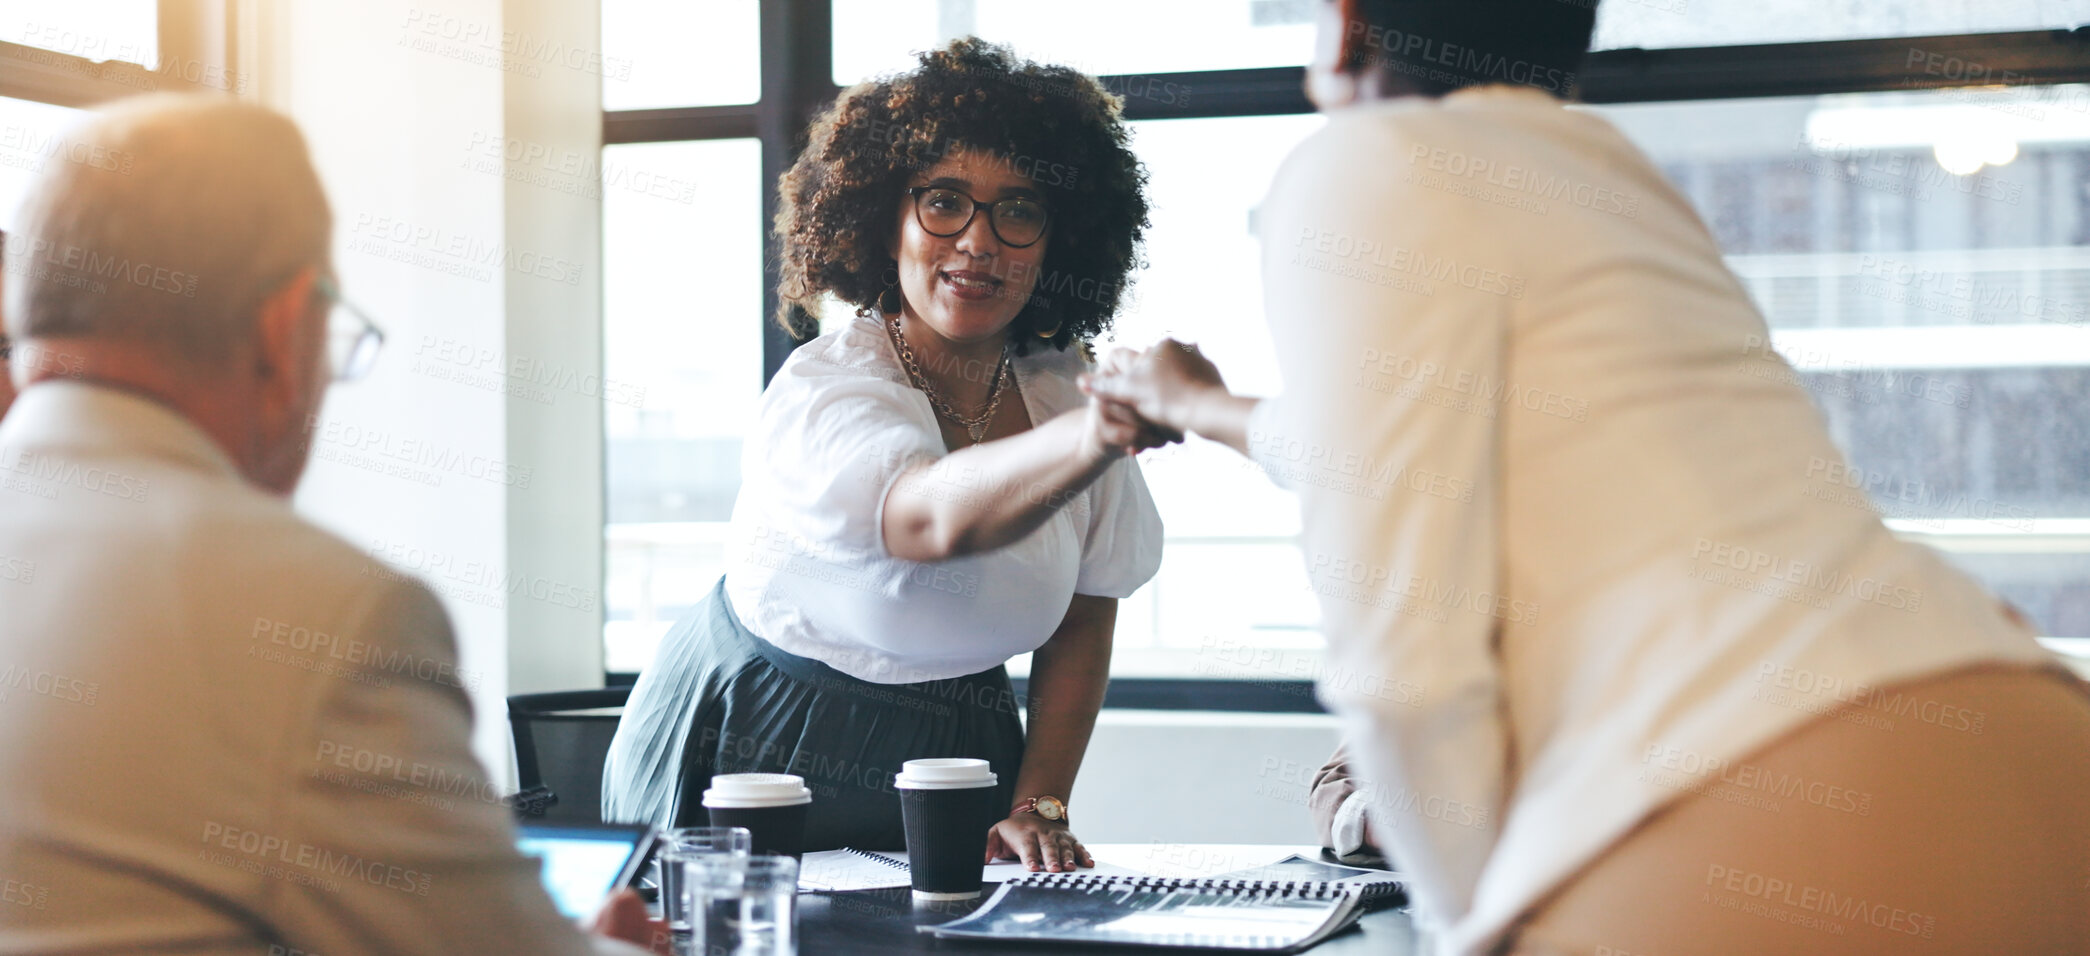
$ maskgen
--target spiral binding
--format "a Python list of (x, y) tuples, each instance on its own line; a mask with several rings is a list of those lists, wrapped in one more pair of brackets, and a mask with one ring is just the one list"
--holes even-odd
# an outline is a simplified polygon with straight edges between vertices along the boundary
[(899, 869), (910, 870), (909, 864), (892, 858), (876, 852), (868, 851), (852, 847), (846, 847), (844, 851), (868, 859)]
[(1272, 898), (1319, 900), (1358, 894), (1359, 887), (1324, 881), (1283, 881), (1200, 878), (1176, 878), (1070, 873), (1025, 874), (1009, 881), (1009, 885), (1018, 886), (1071, 888), (1075, 889), (1114, 888), (1163, 891), (1192, 890), (1235, 896), (1267, 896)]

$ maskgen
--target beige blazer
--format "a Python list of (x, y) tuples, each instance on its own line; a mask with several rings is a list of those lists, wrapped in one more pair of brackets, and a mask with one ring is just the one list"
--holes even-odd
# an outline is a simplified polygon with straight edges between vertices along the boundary
[(428, 590), (297, 517), (285, 503), (245, 485), (227, 457), (192, 423), (151, 400), (76, 382), (32, 386), (0, 425), (0, 942), (0, 954), (106, 953), (555, 954), (589, 953), (591, 941), (554, 910), (530, 861), (517, 853), (508, 812), (469, 749), (471, 714), (466, 691), (480, 676), (460, 671), (447, 616)]
[(2053, 666), (2053, 657), (1976, 582), (1925, 547), (1900, 540), (1839, 480), (1848, 468), (1795, 370), (1770, 347), (1770, 331), (1696, 213), (1651, 160), (1601, 118), (1531, 89), (1491, 86), (1338, 109), (1285, 160), (1259, 210), (1264, 304), (1285, 392), (1258, 405), (1246, 428), (1254, 458), (1299, 498), (1301, 549), (1328, 650), (1318, 671), (1320, 699), (1343, 719), (1375, 834), (1406, 876), (1414, 914), (1442, 954), (1485, 954), (1521, 916), (1660, 808), (1689, 791), (1651, 761), (1726, 767), (1845, 702), (1859, 702), (1891, 720), (1940, 719), (1878, 689), (1978, 664)]

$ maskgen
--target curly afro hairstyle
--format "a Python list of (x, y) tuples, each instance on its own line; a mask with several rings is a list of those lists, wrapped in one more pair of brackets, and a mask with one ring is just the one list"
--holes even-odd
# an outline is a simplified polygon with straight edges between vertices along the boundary
[[(1148, 222), (1145, 169), (1130, 150), (1119, 99), (1080, 71), (1022, 60), (1007, 48), (968, 37), (921, 55), (917, 69), (853, 85), (811, 124), (808, 146), (780, 182), (781, 203), (774, 227), (781, 247), (779, 324), (801, 339), (817, 333), (808, 315), (824, 293), (857, 307), (875, 309), (893, 261), (887, 241), (911, 177), (961, 148), (987, 153), (1031, 176), (1045, 194), (1052, 221), (1035, 290), (1012, 324), (1011, 350), (1020, 355), (1044, 341), (1061, 350), (1106, 331), (1119, 307)], [(1049, 339), (1036, 334), (1057, 328)]]

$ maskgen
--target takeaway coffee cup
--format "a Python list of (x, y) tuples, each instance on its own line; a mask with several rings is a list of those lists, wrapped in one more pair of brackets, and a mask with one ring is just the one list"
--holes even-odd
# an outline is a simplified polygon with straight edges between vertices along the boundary
[(997, 779), (986, 760), (965, 758), (907, 760), (894, 782), (900, 796), (914, 897), (919, 900), (958, 900), (978, 898), (982, 891), (982, 864), (990, 826), (999, 818)]
[(751, 832), (753, 854), (777, 854), (798, 858), (801, 854), (805, 825), (811, 794), (801, 777), (792, 774), (743, 773), (714, 775), (703, 799), (710, 825), (718, 827), (744, 827)]

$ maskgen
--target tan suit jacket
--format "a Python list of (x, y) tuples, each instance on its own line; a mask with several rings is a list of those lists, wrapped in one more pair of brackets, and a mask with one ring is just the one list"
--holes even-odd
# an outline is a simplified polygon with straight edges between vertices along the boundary
[(471, 711), (448, 620), (430, 591), (297, 517), (285, 503), (245, 485), (221, 451), (189, 421), (145, 398), (75, 382), (30, 387), (0, 426), (0, 911), (0, 954), (110, 953), (537, 954), (587, 954), (591, 941), (555, 911), (530, 861), (517, 853), (510, 816), (469, 748)]

